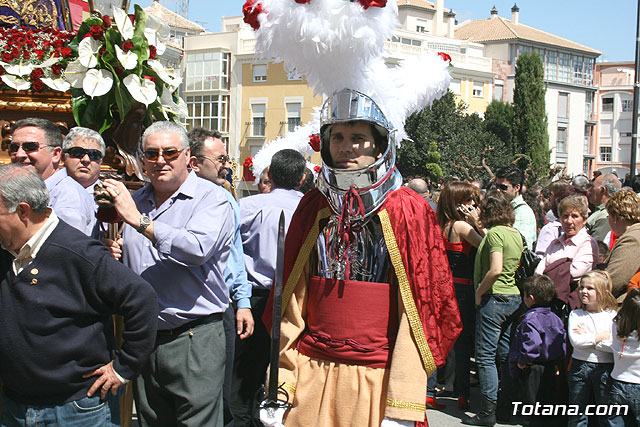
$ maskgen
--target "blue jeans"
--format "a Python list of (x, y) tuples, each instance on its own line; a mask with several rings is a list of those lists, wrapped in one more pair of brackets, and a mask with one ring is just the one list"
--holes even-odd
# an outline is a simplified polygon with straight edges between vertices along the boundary
[(463, 329), (458, 338), (454, 346), (455, 356), (455, 369), (454, 392), (455, 396), (468, 398), (470, 394), (470, 384), (469, 380), (471, 363), (470, 360), (473, 350), (473, 332), (475, 320), (475, 292), (472, 285), (462, 284), (454, 283), (456, 297), (463, 327)]
[(506, 360), (509, 351), (511, 326), (517, 320), (515, 314), (521, 303), (521, 295), (510, 295), (492, 294), (483, 296), (481, 303), (476, 312), (476, 360), (478, 367), (481, 394), (491, 402), (496, 402), (498, 398), (498, 369)]
[(98, 394), (90, 398), (86, 397), (57, 406), (40, 406), (21, 404), (3, 395), (2, 400), (2, 426), (11, 427), (50, 426), (83, 427), (89, 426), (96, 427), (111, 427), (111, 414), (109, 400), (101, 401)]
[[(598, 405), (603, 405), (608, 403), (608, 382), (610, 373), (613, 367), (613, 363), (598, 363), (579, 360), (572, 358), (571, 367), (568, 377), (569, 392), (568, 403), (571, 405), (579, 405), (580, 409), (580, 413), (584, 414), (586, 406), (589, 404), (590, 395), (592, 391), (595, 397), (595, 403)], [(568, 425), (572, 427), (585, 427), (589, 424), (587, 415), (568, 415)], [(598, 426), (604, 426), (608, 425), (606, 418), (602, 416), (598, 416)]]
[(624, 417), (620, 415), (609, 417), (609, 425), (613, 427), (634, 425), (636, 426), (640, 426), (640, 384), (628, 383), (616, 380), (612, 378), (609, 383), (610, 384), (609, 405), (628, 405), (628, 415)]

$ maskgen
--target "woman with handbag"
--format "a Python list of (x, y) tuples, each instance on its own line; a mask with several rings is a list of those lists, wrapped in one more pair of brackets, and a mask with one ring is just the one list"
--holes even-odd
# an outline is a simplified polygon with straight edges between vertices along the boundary
[(566, 324), (570, 309), (580, 308), (581, 304), (577, 289), (577, 283), (582, 276), (596, 267), (599, 259), (599, 253), (596, 240), (589, 235), (585, 226), (588, 215), (588, 200), (582, 195), (573, 195), (562, 199), (558, 206), (558, 211), (563, 233), (550, 244), (545, 252), (545, 256), (538, 265), (536, 269), (536, 274), (544, 274), (552, 278), (555, 285), (557, 302), (554, 310)]
[(473, 349), (473, 333), (475, 310), (475, 302), (473, 283), (473, 270), (476, 250), (486, 232), (479, 226), (479, 208), (480, 194), (476, 187), (469, 183), (460, 181), (453, 181), (443, 188), (440, 194), (436, 211), (437, 218), (440, 226), (449, 263), (452, 273), (456, 297), (463, 325), (463, 329), (454, 346), (455, 358), (455, 376), (453, 393), (458, 399), (458, 405), (461, 410), (467, 408), (470, 391), (470, 359)]
[(481, 207), (480, 224), (489, 230), (479, 245), (475, 261), (474, 274), (476, 313), (476, 360), (479, 372), (481, 396), (480, 409), (476, 415), (462, 420), (465, 425), (495, 425), (495, 415), (498, 397), (498, 366), (505, 364), (510, 344), (510, 328), (516, 320), (516, 314), (521, 303), (520, 292), (515, 283), (515, 273), (518, 267), (524, 247), (520, 233), (512, 227), (515, 217), (513, 207), (501, 192), (491, 191), (486, 196)]

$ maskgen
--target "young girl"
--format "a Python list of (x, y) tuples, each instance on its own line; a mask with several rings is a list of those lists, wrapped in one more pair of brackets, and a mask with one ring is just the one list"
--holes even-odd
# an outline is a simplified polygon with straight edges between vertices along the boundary
[(628, 293), (612, 325), (610, 347), (613, 352), (614, 366), (611, 376), (609, 405), (628, 405), (628, 414), (624, 417), (614, 414), (609, 420), (609, 426), (624, 426), (626, 417), (627, 425), (640, 425), (640, 348), (638, 338), (640, 327), (640, 288), (631, 288)]
[[(569, 315), (568, 328), (569, 339), (574, 349), (568, 378), (569, 388), (569, 405), (580, 405), (580, 413), (584, 414), (591, 392), (595, 395), (596, 404), (607, 404), (607, 382), (613, 366), (613, 355), (605, 349), (598, 349), (596, 345), (609, 339), (613, 319), (616, 315), (617, 303), (611, 292), (612, 286), (610, 277), (605, 271), (595, 270), (584, 274), (580, 280), (578, 294), (583, 308), (573, 310)], [(568, 426), (587, 426), (587, 415), (569, 415), (568, 420)], [(599, 426), (607, 425), (605, 417), (599, 417)]]

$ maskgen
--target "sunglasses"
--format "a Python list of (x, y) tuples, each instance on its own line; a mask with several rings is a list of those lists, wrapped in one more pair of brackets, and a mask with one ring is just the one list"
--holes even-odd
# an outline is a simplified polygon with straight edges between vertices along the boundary
[(496, 184), (497, 189), (503, 191), (507, 191), (509, 187), (505, 184), (499, 183), (501, 184)]
[(24, 142), (20, 143), (14, 142), (9, 143), (9, 153), (13, 154), (18, 152), (21, 146), (24, 152), (28, 153), (38, 151), (39, 149), (45, 147), (40, 147), (40, 142)]
[(149, 149), (144, 151), (143, 154), (146, 159), (152, 161), (156, 161), (161, 155), (165, 161), (170, 161), (178, 158), (184, 149), (178, 150), (174, 148), (164, 150), (162, 149)]
[(206, 159), (214, 162), (218, 162), (224, 165), (225, 163), (229, 162), (230, 158), (228, 155), (220, 155), (220, 156), (212, 158), (211, 157), (203, 156), (201, 157), (204, 159)]
[(101, 151), (96, 149), (87, 149), (80, 147), (73, 147), (66, 150), (66, 152), (69, 156), (73, 158), (82, 159), (86, 154), (90, 160), (95, 161), (101, 160), (103, 156)]

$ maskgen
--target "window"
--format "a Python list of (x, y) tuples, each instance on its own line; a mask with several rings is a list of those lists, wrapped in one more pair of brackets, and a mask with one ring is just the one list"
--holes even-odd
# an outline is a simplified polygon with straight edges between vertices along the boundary
[(267, 79), (267, 65), (254, 65), (253, 68), (253, 81), (255, 82), (259, 82), (266, 81)]
[(300, 126), (301, 122), (301, 103), (286, 103), (287, 115), (287, 132), (293, 132), (297, 126)]
[(560, 92), (558, 98), (558, 118), (567, 119), (569, 118), (568, 110), (569, 105), (568, 107), (569, 94), (568, 93), (564, 93)]
[(613, 105), (614, 101), (613, 97), (608, 97), (610, 98), (602, 98), (602, 111), (605, 112), (613, 112)]
[(590, 160), (588, 159), (583, 159), (583, 173), (586, 175), (590, 174), (589, 173), (589, 164)]
[(220, 132), (228, 132), (228, 109), (229, 95), (198, 95), (196, 96), (187, 96), (186, 101), (188, 112), (187, 122), (190, 128), (197, 127), (202, 127), (211, 130), (216, 130)]
[(566, 132), (567, 132), (566, 128), (558, 128), (557, 131), (557, 137), (556, 148), (558, 153), (566, 153)]
[(451, 91), (452, 92), (457, 95), (460, 95), (461, 91), (460, 90), (460, 85), (461, 83), (459, 79), (451, 79), (449, 88)]
[(584, 58), (581, 56), (574, 56), (572, 57), (573, 67), (573, 83), (579, 84), (583, 84), (583, 62)]
[(265, 136), (265, 130), (266, 126), (265, 117), (265, 112), (266, 108), (265, 104), (253, 104), (252, 107), (252, 136)]
[(545, 63), (545, 75), (546, 79), (551, 80), (557, 80), (557, 59), (558, 51), (547, 51)]
[(633, 108), (633, 101), (628, 99), (624, 99), (626, 100), (622, 100), (622, 111), (625, 112), (631, 112)]
[(591, 120), (591, 116), (593, 111), (593, 107), (594, 93), (592, 92), (587, 92), (585, 98), (585, 116), (586, 120)]
[(496, 80), (494, 84), (494, 97), (493, 95), (494, 100), (503, 101), (503, 94), (504, 84), (503, 80)]
[(473, 85), (473, 96), (476, 97), (483, 97), (483, 85), (485, 85), (481, 82), (474, 82)]
[(571, 69), (570, 66), (571, 55), (562, 53), (559, 54), (557, 81), (564, 82), (570, 82)]
[(584, 154), (589, 154), (590, 144), (591, 126), (585, 126), (584, 136), (583, 151)]
[(186, 91), (228, 90), (229, 62), (230, 54), (225, 52), (207, 52), (187, 55), (186, 62)]
[(600, 160), (603, 162), (611, 162), (612, 160), (612, 147), (607, 147), (604, 146), (600, 147)]
[(419, 25), (416, 27), (416, 31), (421, 33), (425, 33), (426, 32), (426, 28), (423, 26)]
[(590, 86), (593, 85), (593, 73), (594, 61), (596, 61), (592, 58), (585, 58), (584, 67), (584, 85)]

